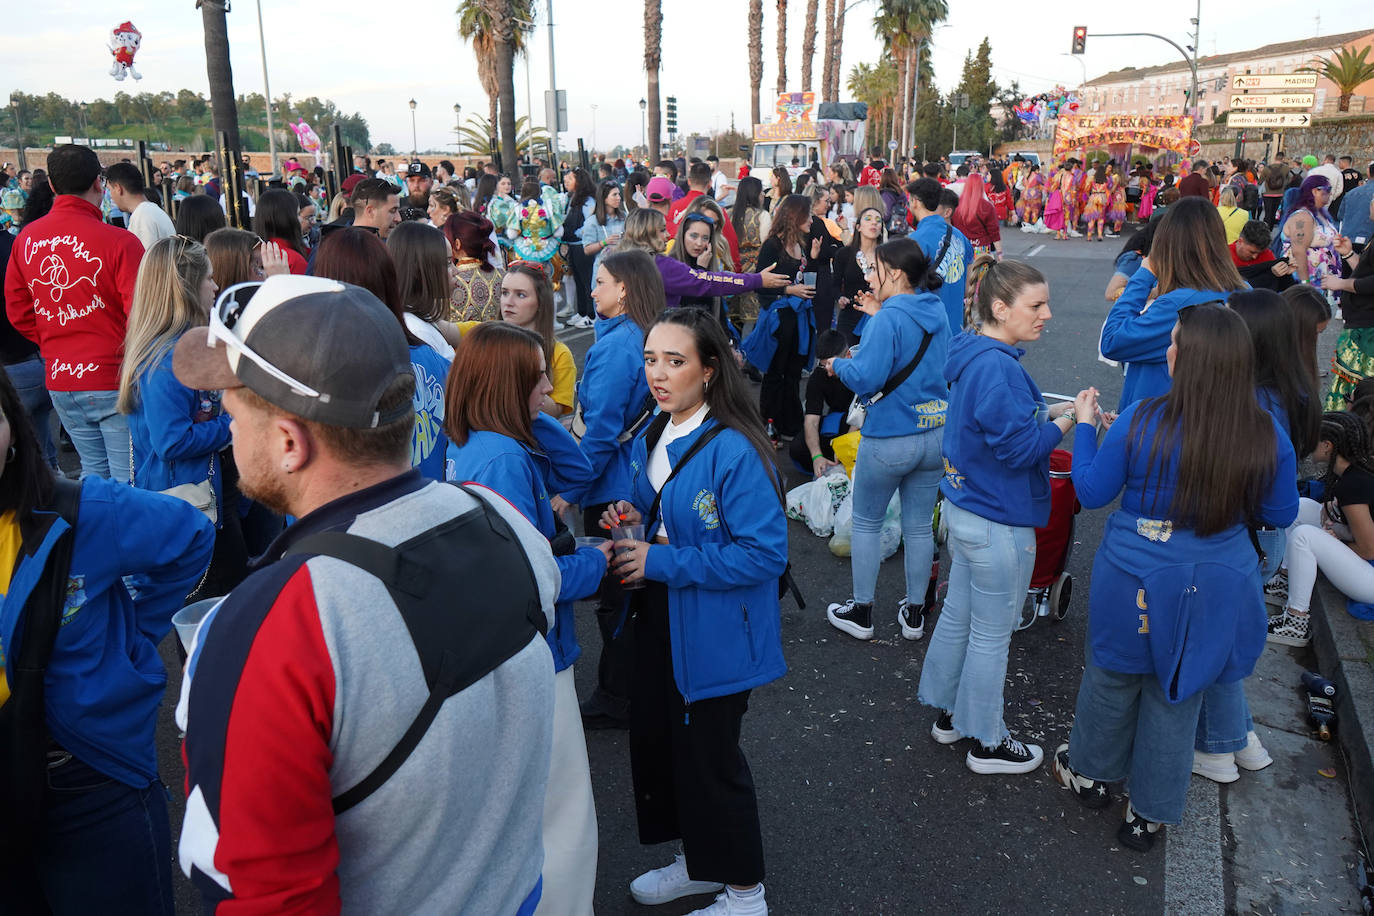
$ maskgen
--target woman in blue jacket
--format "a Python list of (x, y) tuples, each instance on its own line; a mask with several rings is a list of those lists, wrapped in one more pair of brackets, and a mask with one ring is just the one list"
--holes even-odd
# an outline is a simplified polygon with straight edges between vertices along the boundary
[[(910, 238), (886, 242), (875, 250), (876, 267), (870, 278), (876, 292), (859, 294), (867, 311), (882, 305), (871, 318), (854, 357), (825, 359), (821, 367), (857, 393), (881, 398), (872, 404), (865, 420), (855, 468), (851, 565), (854, 595), (846, 602), (829, 605), (826, 616), (833, 626), (861, 640), (873, 638), (872, 609), (881, 558), (880, 531), (893, 492), (901, 497), (906, 593), (898, 603), (898, 621), (903, 637), (911, 641), (923, 637), (925, 608), (920, 599), (926, 594), (934, 546), (931, 522), (943, 469), (941, 451), (946, 415), (948, 388), (942, 375), (951, 340), (945, 308), (935, 292), (942, 284), (919, 245)], [(903, 372), (907, 375), (889, 395), (879, 393)]]
[(752, 777), (738, 740), (751, 689), (776, 680), (786, 672), (781, 646), (778, 582), (787, 565), (787, 531), (780, 486), (763, 426), (724, 332), (710, 316), (695, 308), (667, 311), (652, 328), (644, 347), (644, 371), (661, 413), (634, 442), (632, 499), (610, 506), (602, 523), (646, 523), (646, 541), (618, 541), (614, 573), (626, 581), (648, 580), (634, 601), (634, 663), (630, 741), (632, 770), (640, 841), (647, 845), (680, 839), (683, 849), (668, 866), (645, 873), (631, 883), (631, 893), (640, 904), (657, 904), (696, 894), (723, 891), (714, 906), (698, 913), (766, 914), (762, 842)]
[[(1149, 257), (1143, 260), (1110, 310), (1101, 332), (1100, 351), (1105, 358), (1128, 363), (1119, 406), (1121, 410), (1140, 399), (1162, 395), (1170, 389), (1170, 378), (1164, 359), (1179, 310), (1191, 305), (1226, 300), (1231, 292), (1248, 288), (1234, 266), (1225, 244), (1225, 227), (1215, 207), (1204, 197), (1185, 197), (1169, 208), (1153, 235)], [(1151, 301), (1150, 294), (1158, 286), (1158, 295)]]
[(1203, 692), (1216, 683), (1234, 683), (1249, 675), (1266, 642), (1266, 616), (1261, 591), (1261, 563), (1249, 528), (1255, 524), (1285, 527), (1297, 516), (1296, 460), (1287, 436), (1253, 396), (1254, 349), (1242, 318), (1223, 306), (1201, 305), (1181, 310), (1165, 360), (1174, 381), (1168, 393), (1127, 407), (1098, 446), (1094, 403), (1080, 409), (1074, 444), (1073, 480), (1081, 503), (1093, 509), (1121, 497), (1121, 508), (1111, 514), (1094, 561), (1086, 663), (1070, 742), (1058, 748), (1054, 762), (1055, 778), (1089, 808), (1109, 804), (1108, 783), (1126, 780), (1130, 798), (1116, 840), (1133, 850), (1148, 851), (1161, 824), (1178, 824), (1183, 813)]
[[(608, 255), (596, 269), (592, 294), (598, 317), (595, 329), (596, 340), (588, 350), (578, 393), (583, 429), (579, 445), (591, 469), (587, 481), (556, 490), (559, 501), (582, 506), (585, 534), (608, 536), (599, 524), (606, 506), (631, 491), (630, 458), (633, 438), (655, 409), (643, 371), (644, 334), (664, 309), (663, 284), (650, 254), (636, 250)], [(584, 723), (590, 728), (628, 727), (630, 659), (628, 634), (619, 627), (623, 602), (620, 589), (609, 579), (602, 590), (597, 616), (604, 647), (598, 665), (598, 686), (583, 705)]]
[(570, 532), (557, 518), (550, 504), (551, 481), (567, 484), (585, 478), (591, 470), (571, 436), (558, 421), (541, 411), (544, 398), (551, 390), (542, 340), (535, 333), (508, 323), (490, 322), (473, 329), (464, 339), (446, 388), (449, 478), (461, 482), (475, 482), (496, 491), (522, 513), (553, 543), (561, 578), (554, 627), (546, 634), (556, 669), (553, 753), (545, 801), (543, 891), (549, 913), (591, 913), (596, 872), (597, 829), (585, 740), (580, 719), (572, 666), (580, 654), (575, 632), (574, 600), (594, 595), (606, 568), (611, 546), (574, 548)]
[[(22, 862), (9, 857), (0, 870), (10, 879), (5, 882), (5, 912), (109, 913), (121, 916), (173, 916), (172, 851), (167, 809), (168, 790), (159, 780), (154, 732), (168, 673), (156, 647), (171, 628), (171, 619), (210, 561), (215, 531), (206, 517), (181, 500), (90, 476), (82, 482), (62, 619), (42, 684), (49, 744), (33, 753), (48, 753), (42, 819), (32, 836), (6, 811), (6, 837), (23, 848)], [(44, 572), (56, 541), (71, 528), (52, 509), (56, 484), (9, 377), (0, 372), (0, 621), (0, 706), (27, 701), (14, 667), (24, 649), (25, 616), (37, 604), (29, 599), (49, 587)]]
[(237, 505), (224, 500), (225, 460), (220, 454), (230, 443), (230, 416), (221, 410), (218, 391), (197, 391), (183, 386), (172, 373), (172, 350), (184, 331), (207, 323), (217, 288), (206, 248), (182, 236), (161, 239), (148, 250), (140, 265), (127, 328), (118, 409), (129, 415), (134, 487), (173, 494), (189, 502), (209, 517), (217, 529), (215, 559), (199, 594), (214, 596), (223, 595), (246, 575), (248, 557), (239, 526)]
[(926, 656), (918, 689), (918, 700), (941, 711), (930, 733), (941, 744), (952, 744), (966, 737), (976, 739), (964, 759), (970, 770), (979, 774), (1024, 773), (1035, 769), (1044, 758), (1041, 748), (1018, 741), (1007, 729), (1002, 714), (1006, 664), (1011, 635), (1020, 616), (1035, 561), (1035, 528), (1048, 523), (1050, 508), (1049, 456), (1072, 424), (1071, 404), (1047, 408), (1036, 384), (1018, 361), (1025, 352), (1017, 344), (1037, 340), (1051, 316), (1048, 287), (1043, 274), (1021, 261), (997, 261), (987, 253), (974, 261), (969, 274), (968, 330), (955, 337), (943, 372), (951, 387), (944, 442), (943, 520), (947, 525), (951, 561), (947, 595)]

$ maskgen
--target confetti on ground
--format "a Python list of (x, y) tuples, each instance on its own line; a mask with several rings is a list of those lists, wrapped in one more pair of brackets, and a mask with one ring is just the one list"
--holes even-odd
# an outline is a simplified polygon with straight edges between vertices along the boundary
[(1318, 770), (1319, 774), (1329, 779), (1334, 779), (1336, 776), (1336, 771), (1332, 768), (1323, 768)]
[(1133, 879), (1136, 884), (1142, 886), (1147, 885), (1148, 881), (1145, 877), (1137, 875), (1138, 876), (1133, 876)]

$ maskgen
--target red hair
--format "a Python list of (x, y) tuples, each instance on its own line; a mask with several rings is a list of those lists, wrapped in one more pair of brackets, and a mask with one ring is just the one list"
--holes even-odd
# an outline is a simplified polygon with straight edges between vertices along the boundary
[(494, 270), (488, 259), (495, 254), (496, 247), (491, 238), (494, 228), (493, 223), (482, 215), (471, 211), (460, 211), (449, 216), (442, 227), (442, 232), (447, 240), (451, 254), (460, 248), (465, 256), (475, 258), (482, 262), (479, 269), (486, 272)]
[(985, 184), (980, 174), (972, 172), (965, 180), (960, 196), (960, 201), (953, 214), (953, 221), (961, 225), (968, 225), (974, 223), (978, 217), (978, 212), (984, 199)]

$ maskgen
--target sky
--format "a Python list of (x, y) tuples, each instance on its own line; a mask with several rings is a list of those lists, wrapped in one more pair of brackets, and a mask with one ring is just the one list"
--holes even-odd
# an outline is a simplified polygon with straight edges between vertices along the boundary
[[(401, 152), (411, 149), (412, 123), (408, 100), (416, 99), (415, 132), (419, 149), (454, 149), (454, 103), (485, 117), (488, 107), (471, 50), (456, 34), (456, 1), (414, 0), (395, 8), (375, 0), (261, 0), (271, 94), (329, 98), (347, 113), (358, 111), (369, 121), (373, 143), (388, 142)], [(0, 92), (59, 93), (74, 99), (112, 98), (116, 92), (196, 90), (208, 96), (200, 13), (190, 0), (124, 0), (110, 7), (92, 0), (46, 0), (42, 15), (17, 16), (9, 23), (10, 49), (0, 70)], [(1178, 53), (1162, 41), (1146, 38), (1094, 38), (1095, 33), (1153, 30), (1188, 45), (1189, 19), (1200, 14), (1196, 0), (1153, 0), (1148, 18), (1134, 5), (1093, 4), (1078, 13), (1060, 13), (1056, 4), (1022, 4), (1024, 17), (992, 15), (1009, 5), (950, 2), (951, 16), (932, 38), (936, 82), (945, 90), (957, 84), (965, 55), (987, 36), (998, 83), (1016, 81), (1030, 94), (1061, 84), (1071, 87), (1121, 66), (1167, 63)], [(569, 131), (560, 135), (560, 148), (575, 147), (578, 137), (597, 148), (640, 142), (639, 100), (644, 94), (642, 9), (635, 1), (553, 0), (557, 86), (567, 92)], [(748, 128), (750, 100), (747, 60), (747, 3), (743, 0), (663, 0), (662, 96), (677, 96), (681, 133)], [(1278, 0), (1253, 0), (1239, 16), (1235, 6), (1210, 0), (1201, 7), (1201, 54), (1234, 52), (1273, 42), (1374, 27), (1374, 12), (1358, 12), (1349, 0), (1311, 0), (1300, 7)], [(236, 0), (228, 17), (236, 93), (264, 92), (256, 6), (252, 0)], [(849, 0), (842, 64), (846, 76), (856, 63), (880, 61), (883, 49), (871, 23), (877, 0)], [(145, 79), (116, 82), (109, 74), (108, 30), (127, 18), (144, 34), (135, 65)], [(543, 123), (543, 91), (549, 87), (548, 0), (535, 0), (538, 11), (528, 67), (537, 123)], [(764, 0), (762, 110), (771, 111), (777, 81), (776, 0)], [(790, 0), (788, 18), (787, 87), (799, 90), (806, 0)], [(516, 60), (516, 115), (527, 112), (526, 63)], [(1076, 59), (1067, 53), (1074, 25), (1088, 27), (1087, 53)], [(814, 88), (823, 70), (819, 53), (814, 60)], [(610, 10), (630, 10), (619, 23)], [(328, 125), (314, 125), (322, 137)]]

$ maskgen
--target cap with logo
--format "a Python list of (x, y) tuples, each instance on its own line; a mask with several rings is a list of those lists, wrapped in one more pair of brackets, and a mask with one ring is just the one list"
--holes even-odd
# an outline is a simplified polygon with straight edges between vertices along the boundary
[(410, 164), (407, 171), (408, 177), (413, 177), (417, 176), (427, 178), (431, 178), (431, 171), (428, 165), (422, 162), (417, 161)]
[(351, 428), (374, 428), (398, 421), (415, 409), (409, 400), (384, 414), (379, 401), (398, 376), (413, 373), (406, 338), (395, 315), (368, 290), (328, 279), (301, 275), (275, 275), (260, 283), (237, 284), (221, 293), (213, 311), (210, 326), (191, 329), (178, 341), (172, 358), (175, 377), (189, 388), (205, 390), (245, 387), (290, 414), (326, 425)]
[(9, 188), (0, 193), (0, 209), (9, 210), (21, 210), (25, 207), (26, 203), (24, 195), (22, 191), (16, 188)]
[(650, 179), (645, 188), (645, 195), (648, 200), (661, 202), (672, 200), (674, 185), (667, 177), (657, 176)]

